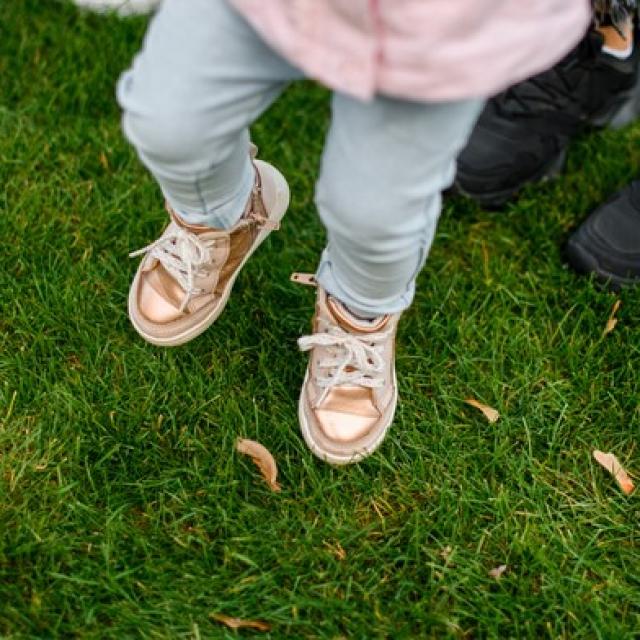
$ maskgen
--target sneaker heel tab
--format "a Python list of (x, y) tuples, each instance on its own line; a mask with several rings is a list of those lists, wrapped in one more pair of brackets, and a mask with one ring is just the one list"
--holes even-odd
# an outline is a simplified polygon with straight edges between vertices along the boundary
[(313, 274), (305, 273), (293, 272), (290, 278), (291, 281), (296, 283), (308, 286), (317, 287), (318, 284)]

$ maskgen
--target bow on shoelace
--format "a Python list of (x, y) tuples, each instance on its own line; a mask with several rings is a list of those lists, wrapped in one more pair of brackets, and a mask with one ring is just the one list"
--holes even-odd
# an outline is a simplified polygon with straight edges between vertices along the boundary
[(319, 361), (318, 366), (322, 369), (329, 369), (328, 375), (316, 376), (315, 383), (324, 389), (322, 396), (318, 401), (320, 403), (332, 387), (346, 384), (350, 384), (373, 388), (381, 388), (384, 384), (384, 371), (385, 361), (380, 349), (389, 336), (390, 330), (360, 335), (354, 335), (347, 332), (338, 327), (333, 327), (326, 333), (318, 333), (302, 337), (298, 341), (299, 348), (303, 351), (307, 351), (317, 347), (326, 348), (328, 352), (327, 356)]
[[(128, 254), (132, 257), (147, 254), (152, 258), (157, 259), (169, 274), (175, 279), (186, 294), (180, 307), (182, 313), (193, 296), (204, 292), (195, 285), (195, 279), (200, 273), (202, 266), (211, 261), (211, 247), (206, 244), (195, 234), (176, 225), (173, 229), (169, 230), (159, 239), (143, 248)], [(208, 234), (210, 239), (212, 234)]]

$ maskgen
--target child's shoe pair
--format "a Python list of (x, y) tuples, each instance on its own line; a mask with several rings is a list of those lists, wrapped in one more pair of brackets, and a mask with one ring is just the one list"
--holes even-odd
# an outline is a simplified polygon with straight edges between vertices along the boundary
[[(277, 229), (289, 203), (289, 190), (284, 177), (270, 164), (256, 160), (256, 183), (244, 213), (238, 223), (229, 230), (221, 230), (187, 225), (170, 209), (171, 222), (158, 240), (132, 255), (144, 255), (131, 287), (129, 298), (129, 315), (135, 328), (145, 340), (160, 346), (176, 346), (193, 339), (212, 325), (224, 308), (236, 278), (244, 264), (272, 230)], [(299, 420), (304, 439), (315, 455), (332, 464), (344, 464), (355, 462), (372, 453), (382, 441), (393, 420), (397, 398), (397, 387), (394, 362), (395, 335), (399, 314), (382, 316), (373, 320), (360, 319), (318, 285), (312, 335), (300, 338), (300, 349), (310, 351), (309, 362), (299, 401)]]

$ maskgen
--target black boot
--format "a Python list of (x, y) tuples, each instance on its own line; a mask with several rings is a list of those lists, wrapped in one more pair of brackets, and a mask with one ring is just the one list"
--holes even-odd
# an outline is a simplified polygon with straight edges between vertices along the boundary
[(593, 212), (569, 239), (566, 248), (567, 259), (573, 268), (582, 273), (589, 274), (593, 273), (600, 280), (609, 284), (612, 288), (616, 289), (624, 285), (640, 283), (640, 181), (634, 181)]
[(640, 50), (637, 44), (629, 58), (621, 60), (602, 52), (602, 36), (592, 29), (573, 51), (551, 69), (512, 87), (488, 102), (472, 134), (467, 146), (458, 159), (457, 189), (485, 206), (498, 207), (510, 200), (523, 185), (555, 175), (562, 170), (568, 144), (572, 138), (588, 127), (620, 127), (632, 121), (640, 112), (640, 83), (638, 77)]

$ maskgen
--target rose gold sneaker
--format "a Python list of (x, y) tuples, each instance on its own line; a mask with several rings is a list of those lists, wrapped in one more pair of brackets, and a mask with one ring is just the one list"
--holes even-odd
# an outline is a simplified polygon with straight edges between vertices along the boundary
[(130, 289), (128, 306), (131, 322), (140, 335), (149, 342), (161, 346), (176, 346), (195, 338), (209, 327), (223, 311), (237, 276), (247, 260), (273, 229), (277, 229), (289, 203), (289, 189), (284, 177), (268, 163), (256, 160), (256, 183), (242, 218), (232, 229), (223, 230), (187, 225), (170, 209), (171, 222), (157, 241), (131, 255), (144, 255)]
[(314, 454), (329, 463), (339, 465), (356, 462), (369, 455), (380, 445), (393, 420), (397, 401), (397, 386), (394, 361), (396, 328), (400, 314), (382, 316), (372, 321), (358, 319), (343, 305), (319, 287), (313, 324), (314, 334), (298, 339), (301, 350), (311, 352), (308, 366), (299, 401), (299, 419), (303, 437)]

